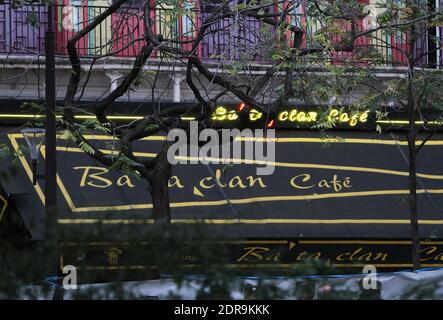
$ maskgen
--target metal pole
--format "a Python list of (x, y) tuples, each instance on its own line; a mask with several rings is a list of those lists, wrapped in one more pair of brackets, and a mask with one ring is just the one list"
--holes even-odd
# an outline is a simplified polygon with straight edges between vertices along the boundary
[[(439, 26), (436, 26), (436, 42), (437, 48), (440, 48), (437, 51), (437, 70), (439, 67), (443, 67), (442, 55), (443, 41), (442, 36), (443, 36), (442, 32), (441, 32), (443, 28)], [(440, 1), (438, 0), (436, 0), (436, 4), (435, 11), (438, 11), (440, 7)]]
[(57, 246), (57, 196), (56, 173), (56, 116), (55, 112), (56, 108), (55, 80), (55, 43), (53, 21), (53, 6), (51, 2), (48, 7), (47, 29), (45, 35), (45, 60), (46, 74), (45, 82), (46, 124), (45, 145), (46, 149), (45, 154), (45, 209), (46, 219), (45, 238), (55, 254), (56, 263), (57, 269), (53, 271), (59, 273), (59, 260)]
[[(420, 26), (413, 24), (409, 27), (410, 34), (408, 60), (408, 85), (407, 92), (409, 125), (407, 134), (408, 136), (409, 160), (409, 201), (410, 223), (411, 245), (411, 250), (413, 269), (417, 270), (421, 268), (421, 256), (420, 251), (421, 245), (419, 228), (417, 188), (417, 150), (416, 143), (417, 137), (416, 118), (417, 104), (416, 106), (415, 95), (416, 93), (414, 88), (415, 74), (414, 70), (415, 66), (415, 48), (417, 41), (417, 32), (421, 30)], [(411, 0), (406, 3), (412, 7), (414, 3)]]

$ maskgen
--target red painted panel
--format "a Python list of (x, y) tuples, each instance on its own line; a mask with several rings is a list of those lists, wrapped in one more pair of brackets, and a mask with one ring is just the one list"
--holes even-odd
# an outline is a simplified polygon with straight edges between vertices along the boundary
[(141, 10), (137, 7), (124, 7), (116, 13), (112, 14), (111, 20), (112, 20), (111, 32), (112, 36), (112, 50), (117, 56), (124, 57), (133, 57), (137, 56), (141, 49), (145, 45), (144, 36), (144, 27), (143, 10)]
[[(55, 16), (57, 22), (56, 37), (56, 47), (57, 53), (63, 54), (67, 54), (67, 46), (68, 40), (72, 38), (78, 31), (84, 29), (88, 24), (89, 18), (89, 8), (87, 0), (72, 1), (70, 0), (59, 0)], [(89, 35), (85, 35), (77, 44), (77, 48), (79, 56), (88, 55), (90, 46), (89, 43)]]
[[(370, 41), (369, 37), (363, 36), (365, 37), (360, 37), (354, 42), (354, 46), (353, 51), (338, 51), (332, 54), (332, 64), (341, 64), (347, 62), (362, 66), (366, 65), (371, 62), (364, 58), (366, 56), (369, 49)], [(336, 22), (336, 26), (340, 28), (344, 33), (348, 33), (352, 31), (352, 23), (348, 21), (342, 20)], [(348, 40), (348, 36), (334, 36), (331, 42), (339, 47), (344, 47), (346, 40)], [(361, 19), (356, 23), (357, 33), (364, 29), (363, 19)], [(363, 5), (369, 4), (369, 0), (359, 0), (358, 2)]]

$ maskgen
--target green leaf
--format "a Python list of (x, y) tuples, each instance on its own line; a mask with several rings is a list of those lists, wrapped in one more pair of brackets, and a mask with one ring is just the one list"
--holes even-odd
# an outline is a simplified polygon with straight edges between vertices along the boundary
[(93, 149), (88, 143), (87, 143), (83, 141), (79, 143), (79, 147), (80, 147), (82, 151), (91, 155), (94, 155), (95, 153), (94, 147)]

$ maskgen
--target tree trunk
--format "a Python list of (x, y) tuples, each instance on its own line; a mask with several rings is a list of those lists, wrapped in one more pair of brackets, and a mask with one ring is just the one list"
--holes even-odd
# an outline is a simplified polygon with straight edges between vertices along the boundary
[(169, 192), (169, 187), (168, 185), (171, 174), (171, 166), (167, 158), (167, 151), (170, 146), (167, 142), (159, 153), (156, 158), (155, 164), (152, 175), (150, 181), (151, 187), (150, 194), (151, 194), (154, 212), (154, 218), (156, 223), (170, 223), (171, 221), (170, 205)]
[(413, 266), (414, 270), (420, 269), (420, 243), (419, 226), (418, 219), (417, 196), (417, 187), (416, 164), (416, 148), (415, 144), (416, 138), (416, 132), (415, 127), (409, 130), (408, 134), (409, 156), (409, 209), (410, 213), (411, 229), (411, 249)]

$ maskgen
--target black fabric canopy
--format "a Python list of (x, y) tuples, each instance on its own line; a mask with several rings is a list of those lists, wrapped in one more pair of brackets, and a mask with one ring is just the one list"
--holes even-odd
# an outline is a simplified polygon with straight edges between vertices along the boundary
[[(405, 256), (409, 256), (408, 241), (410, 237), (408, 190), (408, 145), (393, 134), (385, 135), (361, 132), (328, 132), (326, 136), (316, 131), (277, 131), (275, 169), (274, 175), (257, 176), (255, 163), (206, 165), (200, 164), (181, 164), (174, 166), (170, 189), (172, 223), (187, 228), (195, 222), (205, 222), (205, 228), (225, 239), (254, 239), (281, 240), (273, 245), (292, 249), (295, 245), (302, 250), (303, 246), (325, 247), (336, 256), (341, 249), (337, 244), (352, 246), (358, 251), (360, 240), (386, 247), (390, 240), (405, 246), (399, 251)], [(66, 231), (93, 229), (96, 224), (104, 222), (110, 228), (118, 228), (119, 224), (130, 225), (133, 232), (151, 227), (154, 222), (151, 202), (145, 181), (116, 172), (111, 172), (74, 145), (64, 140), (59, 140), (58, 155), (58, 192), (59, 226)], [(443, 240), (443, 135), (436, 135), (421, 151), (418, 158), (418, 201), (421, 239)], [(5, 192), (12, 200), (12, 206), (20, 212), (34, 238), (42, 238), (43, 232), (44, 206), (43, 181), (32, 187), (29, 158), (20, 156), (21, 167), (14, 181), (2, 184)], [(141, 157), (154, 157), (161, 143), (163, 137), (153, 137), (135, 143), (134, 151)], [(105, 150), (109, 146), (109, 138), (98, 135), (87, 137)], [(25, 142), (20, 134), (11, 134), (8, 139), (15, 150)], [(438, 264), (443, 258), (437, 257), (434, 262)], [(111, 240), (114, 233), (110, 232), (107, 240)], [(39, 163), (39, 171), (45, 166)]]
[[(407, 144), (403, 141), (394, 140), (392, 136), (353, 132), (329, 133), (328, 139), (315, 132), (279, 131), (277, 135), (275, 167), (274, 174), (267, 176), (257, 176), (256, 171), (257, 164), (210, 165), (196, 164), (181, 164), (174, 166), (170, 187), (172, 214), (173, 223), (186, 224), (193, 220), (200, 220), (222, 228), (225, 236), (260, 237), (358, 238), (409, 238), (409, 233)], [(96, 162), (87, 154), (68, 142), (61, 140), (58, 148), (59, 222), (63, 225), (89, 224), (96, 220), (105, 219), (137, 224), (151, 224), (152, 214), (151, 200), (144, 181), (115, 172), (111, 172)], [(421, 150), (418, 160), (418, 181), (419, 209), (422, 237), (443, 236), (443, 137), (437, 136)], [(34, 188), (31, 183), (29, 159), (22, 155), (20, 159), (22, 167), (16, 178), (3, 184), (5, 191), (17, 198), (13, 203), (25, 217), (34, 219), (43, 209), (43, 180)], [(153, 157), (161, 142), (162, 137), (136, 142), (135, 152), (142, 157)], [(20, 134), (9, 135), (13, 147), (18, 148), (24, 141)], [(95, 135), (89, 139), (105, 147), (106, 136)], [(41, 231), (33, 230), (37, 236)]]

